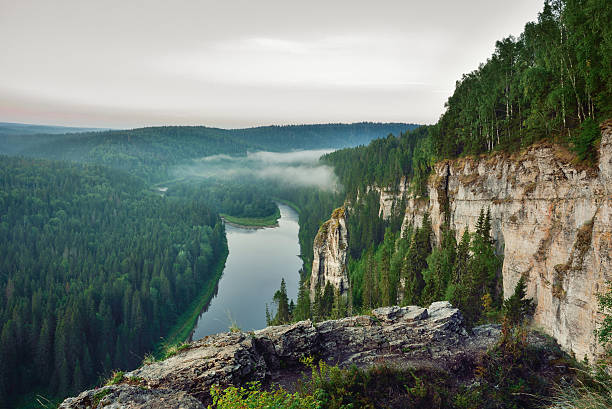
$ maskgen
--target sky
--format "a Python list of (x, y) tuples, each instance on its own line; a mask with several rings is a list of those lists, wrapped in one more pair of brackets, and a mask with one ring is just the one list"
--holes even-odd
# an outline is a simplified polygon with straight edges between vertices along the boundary
[(368, 121), (426, 123), (436, 123), (460, 76), (476, 68), (493, 53), (496, 41), (510, 35), (519, 36), (526, 22), (536, 20), (544, 0), (307, 0), (102, 0), (0, 0), (0, 121), (75, 126), (125, 128), (160, 125), (202, 125), (231, 128), (261, 125)]

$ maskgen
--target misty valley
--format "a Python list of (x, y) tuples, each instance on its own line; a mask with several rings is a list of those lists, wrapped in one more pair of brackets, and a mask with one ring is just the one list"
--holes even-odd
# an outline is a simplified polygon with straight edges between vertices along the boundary
[(0, 66), (0, 120), (0, 146), (0, 409), (148, 409), (500, 409), (612, 409), (612, 2), (608, 0), (548, 0), (505, 2), (352, 2), (188, 2), (158, 9), (158, 4), (112, 6), (69, 1), (54, 3), (7, 2), (0, 7), (0, 42), (7, 57)]

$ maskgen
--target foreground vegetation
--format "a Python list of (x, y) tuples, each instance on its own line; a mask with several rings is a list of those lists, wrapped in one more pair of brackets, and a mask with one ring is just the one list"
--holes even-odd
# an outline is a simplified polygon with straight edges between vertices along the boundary
[(305, 376), (296, 388), (298, 392), (290, 393), (274, 386), (264, 388), (256, 383), (246, 387), (212, 388), (213, 408), (223, 409), (267, 407), (274, 408), (334, 408), (429, 408), (484, 409), (509, 408), (585, 408), (599, 409), (608, 408), (612, 402), (612, 380), (605, 372), (576, 361), (561, 350), (554, 340), (537, 335), (539, 341), (534, 341), (525, 324), (531, 310), (531, 301), (524, 297), (525, 282), (521, 279), (512, 297), (504, 303), (501, 335), (497, 343), (483, 355), (467, 358), (460, 365), (459, 373), (451, 373), (432, 367), (419, 368), (379, 364), (366, 369), (354, 367), (342, 368), (315, 361), (311, 356), (302, 361), (310, 370), (310, 376)]

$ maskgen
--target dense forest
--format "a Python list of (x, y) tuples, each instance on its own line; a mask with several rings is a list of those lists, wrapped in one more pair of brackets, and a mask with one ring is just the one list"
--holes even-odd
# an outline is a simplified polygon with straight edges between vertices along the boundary
[(0, 387), (0, 406), (4, 406), (19, 395), (37, 389), (56, 396), (76, 393), (113, 369), (135, 367), (168, 330), (206, 283), (217, 279), (215, 269), (226, 253), (224, 228), (219, 217), (201, 202), (164, 198), (150, 191), (144, 183), (121, 172), (95, 166), (83, 166), (57, 162), (0, 157), (0, 295)]
[(169, 197), (177, 197), (194, 201), (205, 203), (215, 211), (219, 213), (229, 214), (233, 216), (247, 218), (262, 218), (275, 213), (277, 207), (272, 199), (268, 196), (264, 195), (253, 181), (243, 180), (232, 180), (231, 183), (216, 180), (204, 179), (199, 180), (193, 180), (178, 184), (167, 191)]
[(508, 37), (497, 42), (494, 54), (483, 64), (457, 81), (455, 91), (446, 104), (446, 110), (434, 130), (433, 144), (436, 155), (441, 158), (454, 157), (463, 154), (477, 154), (497, 149), (515, 149), (543, 138), (550, 138), (573, 145), (582, 158), (593, 159), (595, 145), (599, 134), (597, 123), (612, 115), (612, 10), (608, 0), (552, 0), (546, 2), (536, 22), (526, 24), (524, 31), (518, 38)]
[(197, 126), (172, 126), (54, 135), (20, 135), (0, 132), (0, 153), (52, 159), (92, 163), (129, 171), (151, 181), (158, 181), (168, 178), (172, 167), (190, 160), (216, 154), (244, 155), (249, 151), (261, 150), (280, 151), (347, 147), (368, 143), (373, 139), (393, 133), (398, 133), (418, 127), (413, 124), (354, 123), (356, 124), (336, 124), (273, 126), (230, 130)]

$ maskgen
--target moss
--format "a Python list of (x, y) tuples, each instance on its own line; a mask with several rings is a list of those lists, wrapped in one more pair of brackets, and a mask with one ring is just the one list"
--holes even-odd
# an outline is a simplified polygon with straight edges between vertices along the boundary
[(189, 343), (179, 343), (181, 344), (176, 344), (167, 346), (164, 352), (162, 360), (167, 359), (190, 347), (192, 345)]
[(331, 216), (333, 219), (337, 219), (344, 218), (345, 216), (345, 207), (343, 206), (338, 208), (333, 211)]
[(565, 278), (571, 271), (578, 271), (582, 269), (584, 261), (584, 258), (591, 247), (592, 241), (593, 218), (578, 229), (574, 244), (567, 263), (554, 266), (554, 272), (552, 293), (554, 297), (561, 299), (565, 299), (566, 293), (562, 285)]
[(315, 237), (314, 244), (315, 247), (321, 247), (326, 239), (330, 224), (331, 224), (331, 220), (328, 220), (321, 225)]
[(94, 394), (92, 402), (92, 407), (96, 408), (99, 404), (103, 398), (110, 394), (112, 392), (108, 389), (104, 389)]

